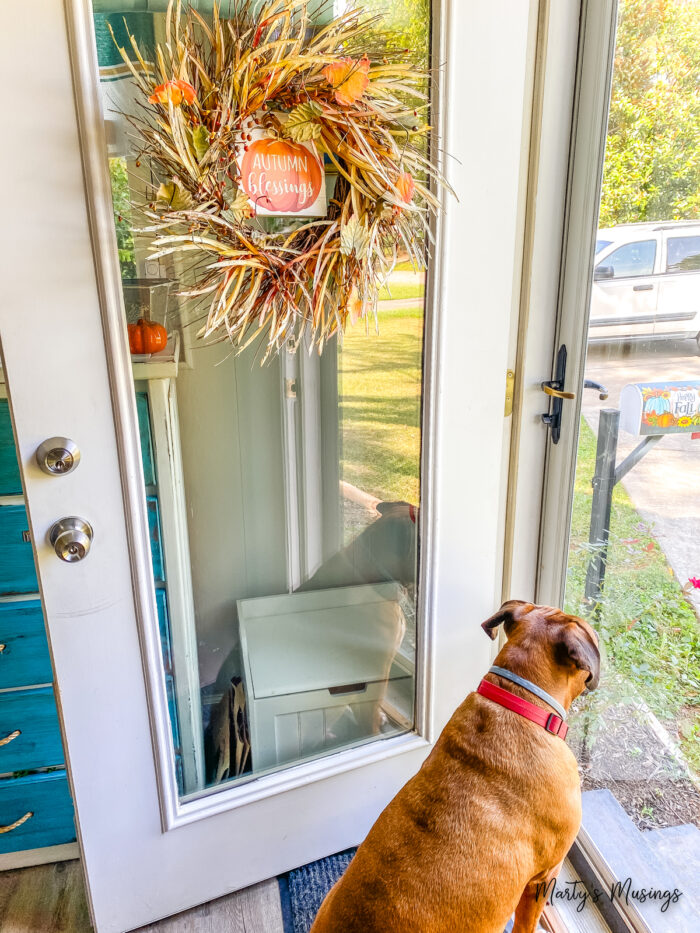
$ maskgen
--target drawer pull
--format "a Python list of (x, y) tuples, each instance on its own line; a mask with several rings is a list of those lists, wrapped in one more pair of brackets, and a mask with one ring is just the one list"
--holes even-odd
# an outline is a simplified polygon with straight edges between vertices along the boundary
[(25, 815), (21, 817), (13, 823), (5, 826), (0, 826), (0, 834), (8, 833), (17, 828), (23, 824), (27, 821), (34, 815), (32, 811), (28, 811)]
[(330, 687), (328, 689), (329, 694), (333, 696), (343, 695), (353, 693), (365, 692), (367, 688), (367, 682), (362, 682), (360, 683), (348, 684), (340, 686)]
[(0, 643), (0, 654), (3, 653), (6, 647), (6, 645), (2, 643)]
[(15, 739), (21, 734), (21, 730), (15, 730), (4, 737), (0, 739), (0, 747), (7, 745)]

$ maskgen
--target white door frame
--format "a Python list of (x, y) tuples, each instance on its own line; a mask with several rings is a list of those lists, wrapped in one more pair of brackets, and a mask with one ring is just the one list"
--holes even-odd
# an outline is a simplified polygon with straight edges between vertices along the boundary
[[(57, 681), (57, 692), (93, 917), (99, 933), (116, 933), (208, 900), (360, 841), (388, 800), (421, 763), (446, 719), (487, 668), (493, 647), (478, 625), (501, 600), (508, 432), (501, 415), (522, 255), (523, 206), (522, 167), (528, 147), (537, 0), (515, 7), (508, 0), (488, 4), (436, 3), (434, 61), (445, 64), (436, 109), (447, 150), (460, 158), (445, 168), (462, 201), (450, 201), (439, 225), (426, 347), (424, 478), (421, 505), (421, 593), (424, 623), (420, 642), (417, 731), (182, 803), (177, 797), (151, 572), (139, 445), (129, 354), (125, 336), (90, 11), (87, 0), (66, 0), (65, 15), (55, 0), (8, 6), (0, 42), (5, 62), (35, 63), (23, 72), (22, 94), (8, 96), (5, 115), (15, 137), (36, 142), (5, 150), (5, 212), (12, 229), (3, 249), (5, 299), (0, 308), (0, 329), (19, 454)], [(49, 525), (63, 514), (83, 515), (95, 526), (95, 541), (88, 559), (76, 565), (61, 564), (45, 541)], [(78, 472), (57, 479), (42, 474), (33, 460), (39, 442), (58, 433), (74, 437), (84, 453)]]
[(616, 33), (617, 0), (587, 0), (583, 5), (572, 129), (558, 315), (554, 354), (563, 343), (569, 348), (565, 388), (576, 392), (576, 399), (563, 405), (560, 443), (555, 445), (548, 442), (540, 534), (537, 599), (559, 605), (564, 599), (573, 491), (589, 327), (588, 322), (592, 280), (591, 272), (596, 238)]
[[(587, 336), (591, 274), (614, 49), (617, 0), (581, 0), (580, 5), (542, 1), (548, 8), (541, 31), (539, 79), (535, 83), (540, 105), (534, 107), (533, 141), (520, 326), (519, 355), (516, 364), (515, 421), (511, 451), (511, 479), (506, 537), (504, 595), (559, 605), (563, 597), (576, 451)], [(541, 382), (551, 378), (558, 348), (564, 342), (570, 352), (565, 388), (577, 390), (577, 400), (564, 402), (561, 441), (554, 446), (540, 416), (548, 410), (548, 399), (541, 389)]]

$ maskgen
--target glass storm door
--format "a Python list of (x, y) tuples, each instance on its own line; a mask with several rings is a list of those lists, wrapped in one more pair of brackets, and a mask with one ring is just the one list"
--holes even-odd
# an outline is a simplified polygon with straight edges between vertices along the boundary
[[(132, 205), (151, 180), (121, 115), (134, 105), (129, 82), (110, 35), (128, 29), (150, 48), (162, 35), (166, 3), (89, 2), (37, 0), (3, 9), (2, 54), (24, 76), (22, 92), (8, 96), (14, 138), (35, 141), (7, 151), (12, 181), (5, 188), (4, 288), (0, 325), (4, 367), (48, 628), (80, 844), (97, 933), (131, 929), (359, 842), (387, 801), (418, 768), (444, 722), (488, 665), (491, 648), (479, 625), (500, 599), (506, 450), (502, 417), (506, 346), (492, 344), (511, 324), (513, 271), (503, 261), (517, 253), (520, 149), (529, 74), (530, 10), (511, 11), (505, 33), (498, 9), (467, 13), (463, 4), (367, 2), (367, 10), (389, 15), (376, 39), (421, 63), (452, 62), (431, 81), (434, 120), (460, 159), (449, 166), (450, 180), (465, 198), (448, 202), (431, 247), (427, 281), (402, 260), (379, 306), (379, 335), (352, 328), (341, 346), (331, 341), (322, 355), (285, 354), (260, 367), (256, 344), (237, 357), (225, 343), (206, 346), (196, 339), (198, 309), (179, 295), (189, 270), (151, 257), (137, 231)], [(81, 450), (80, 467), (64, 475), (46, 475), (36, 463), (36, 450), (46, 438), (70, 437)], [(93, 537), (85, 559), (60, 560), (49, 532), (64, 517), (89, 523)], [(161, 352), (130, 352), (126, 326), (144, 318), (163, 324), (169, 339)], [(82, 557), (84, 544), (68, 536), (68, 557)], [(493, 167), (493, 185), (472, 185)], [(482, 127), (483, 145), (472, 146), (474, 125)], [(513, 97), (497, 96), (505, 75)], [(473, 99), (459, 88), (482, 87)]]
[[(601, 864), (622, 882), (680, 890), (684, 895), (667, 906), (667, 921), (680, 930), (696, 929), (698, 909), (694, 870), (700, 850), (699, 845), (700, 596), (700, 278), (697, 273), (700, 238), (696, 197), (699, 175), (693, 156), (697, 148), (700, 21), (696, 4), (653, 5), (631, 0), (589, 11), (582, 47), (561, 297), (553, 376), (572, 397), (549, 407), (548, 418), (561, 409), (561, 430), (549, 432), (537, 598), (588, 618), (599, 632), (604, 668), (598, 691), (576, 702), (569, 742), (579, 761), (584, 791), (595, 791), (584, 802), (584, 844), (599, 872)], [(635, 929), (650, 928), (663, 905), (618, 899), (618, 908)], [(643, 296), (640, 303), (614, 288), (619, 272), (630, 295)], [(664, 149), (665, 127), (674, 124), (674, 145)]]

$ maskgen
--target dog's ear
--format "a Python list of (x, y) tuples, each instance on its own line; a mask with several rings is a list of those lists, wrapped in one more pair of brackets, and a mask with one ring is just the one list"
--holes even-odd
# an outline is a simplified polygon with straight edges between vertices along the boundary
[(555, 645), (555, 658), (558, 663), (565, 664), (570, 661), (579, 669), (587, 671), (589, 675), (586, 682), (586, 688), (592, 692), (598, 685), (600, 674), (600, 654), (597, 647), (581, 626), (571, 621), (558, 633), (558, 639)]
[(521, 600), (509, 600), (501, 606), (498, 612), (482, 623), (482, 628), (492, 640), (496, 640), (497, 634), (495, 630), (500, 624), (504, 623), (508, 624), (518, 621), (534, 608), (533, 604), (525, 602)]

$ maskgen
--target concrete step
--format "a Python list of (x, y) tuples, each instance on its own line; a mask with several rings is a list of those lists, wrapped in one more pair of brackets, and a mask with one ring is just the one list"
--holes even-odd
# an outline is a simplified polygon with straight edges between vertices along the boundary
[[(667, 858), (644, 840), (646, 835), (640, 832), (609, 790), (605, 789), (583, 793), (583, 817), (580, 841), (586, 851), (595, 850), (596, 859), (603, 867), (603, 880), (600, 885), (597, 906), (607, 921), (611, 905), (623, 910), (635, 928), (647, 930), (651, 933), (698, 933), (700, 927), (696, 908), (689, 898), (677, 871)], [(683, 893), (674, 903), (672, 895), (675, 889)], [(612, 888), (615, 881), (619, 887)]]
[(646, 832), (642, 834), (645, 841), (661, 860), (676, 877), (678, 886), (693, 905), (698, 918), (698, 928), (700, 928), (700, 829), (692, 823)]

